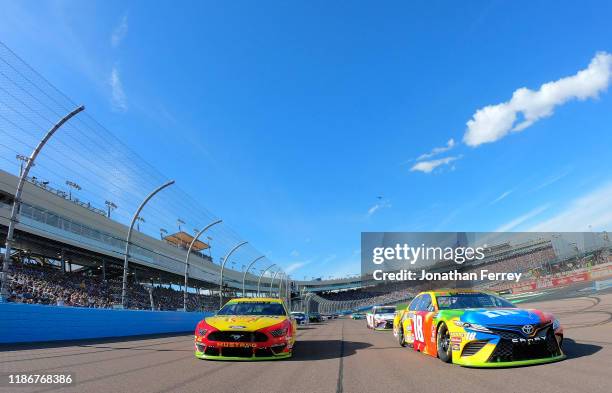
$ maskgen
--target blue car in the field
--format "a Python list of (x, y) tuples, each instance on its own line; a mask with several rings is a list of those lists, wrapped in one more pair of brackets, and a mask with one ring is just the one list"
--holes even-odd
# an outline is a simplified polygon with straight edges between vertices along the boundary
[(302, 325), (306, 323), (306, 314), (302, 312), (291, 312), (291, 318), (295, 319), (295, 320), (298, 325)]

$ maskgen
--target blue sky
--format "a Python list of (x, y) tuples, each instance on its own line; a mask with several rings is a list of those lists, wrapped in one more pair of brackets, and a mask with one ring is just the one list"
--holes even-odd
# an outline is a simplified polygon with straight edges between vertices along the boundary
[(0, 39), (75, 101), (85, 102), (88, 112), (163, 173), (173, 177), (188, 192), (297, 278), (348, 274), (359, 272), (359, 244), (361, 231), (392, 231), (589, 230), (610, 229), (612, 222), (612, 98), (609, 90), (611, 67), (612, 3), (594, 1), (583, 3), (534, 1), (407, 2), (185, 2), (46, 2), (3, 2), (0, 18)]

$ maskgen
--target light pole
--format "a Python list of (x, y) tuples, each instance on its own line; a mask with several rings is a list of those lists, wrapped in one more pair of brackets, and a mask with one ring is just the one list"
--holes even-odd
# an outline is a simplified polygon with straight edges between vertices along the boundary
[(248, 243), (247, 241), (242, 241), (244, 242), (239, 243), (235, 246), (227, 253), (223, 259), (221, 266), (220, 275), (220, 288), (219, 292), (220, 304), (220, 309), (223, 305), (223, 276), (224, 268), (226, 263), (229, 258), (233, 253), (235, 251), (242, 246)]
[(256, 258), (249, 264), (244, 272), (243, 276), (242, 289), (242, 296), (245, 297), (245, 283), (247, 274), (250, 268), (259, 260), (265, 257), (264, 255), (263, 255)]
[(187, 311), (187, 298), (188, 296), (187, 291), (189, 272), (189, 260), (192, 248), (195, 243), (204, 232), (213, 226), (222, 222), (222, 220), (216, 220), (208, 225), (198, 232), (192, 240), (188, 248), (185, 263), (185, 272), (184, 276), (185, 280), (184, 285), (185, 283), (184, 294), (184, 308), (183, 306), (184, 311)]
[(262, 271), (260, 275), (258, 280), (257, 295), (259, 298), (260, 294), (260, 290), (261, 280), (263, 276), (266, 272), (267, 271), (273, 267), (277, 265), (276, 264), (272, 264)]
[(141, 230), (140, 229), (140, 222), (144, 223), (147, 221), (143, 218), (145, 217), (138, 216), (137, 219), (137, 224), (136, 222), (137, 228), (137, 229), (140, 233)]
[(212, 263), (212, 242), (213, 238), (211, 236), (207, 236), (208, 243), (209, 255), (211, 263)]
[[(19, 171), (20, 176), (22, 175), (25, 163), (26, 165), (29, 160), (29, 157), (20, 154), (16, 154), (16, 159), (20, 161), (20, 173)], [(34, 166), (34, 164), (31, 165)]]
[(14, 228), (17, 221), (17, 215), (20, 206), (24, 183), (32, 166), (36, 158), (46, 143), (61, 126), (77, 114), (84, 110), (84, 106), (79, 106), (64, 117), (49, 130), (32, 152), (21, 172), (14, 197), (7, 233), (3, 263), (2, 276), (0, 280), (1, 284), (0, 293), (0, 298), (5, 300), (8, 296), (8, 272), (10, 265), (11, 250), (13, 239)]
[(182, 219), (178, 218), (177, 220), (178, 232), (182, 232), (181, 224), (185, 224), (185, 223)]
[(72, 189), (77, 190), (77, 191), (82, 189), (80, 185), (74, 182), (67, 180), (66, 183), (66, 185), (70, 188), (69, 193), (69, 199), (72, 200)]
[(107, 200), (106, 199), (105, 204), (107, 207), (107, 218), (110, 218), (111, 216), (111, 211), (117, 208), (117, 205), (111, 201)]
[[(277, 276), (281, 271), (279, 268), (275, 273), (270, 283), (270, 297), (274, 296), (273, 295), (273, 286), (274, 280), (275, 280)], [(280, 291), (278, 297), (280, 298)]]
[(127, 300), (127, 276), (129, 265), (129, 259), (130, 243), (134, 225), (140, 213), (148, 201), (155, 195), (162, 190), (176, 182), (174, 180), (170, 180), (157, 188), (153, 191), (145, 198), (136, 211), (131, 221), (126, 240), (124, 260), (123, 276), (122, 289), (122, 305), (125, 309)]
[(291, 310), (291, 285), (290, 278), (288, 274), (285, 274), (285, 289), (287, 298), (287, 302), (289, 310), (290, 312)]
[(164, 240), (164, 235), (167, 235), (168, 233), (168, 231), (166, 229), (162, 228), (160, 228), (160, 240)]

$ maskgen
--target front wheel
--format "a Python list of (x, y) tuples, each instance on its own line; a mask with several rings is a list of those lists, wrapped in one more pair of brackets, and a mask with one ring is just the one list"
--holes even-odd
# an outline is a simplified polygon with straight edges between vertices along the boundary
[(437, 353), (440, 360), (446, 363), (450, 363), (452, 360), (451, 343), (450, 338), (450, 334), (447, 327), (445, 323), (442, 323), (438, 329), (437, 340)]

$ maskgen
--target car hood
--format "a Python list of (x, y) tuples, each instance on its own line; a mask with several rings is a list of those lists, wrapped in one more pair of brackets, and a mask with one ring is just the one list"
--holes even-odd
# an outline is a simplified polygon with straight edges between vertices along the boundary
[(491, 325), (515, 325), (538, 324), (549, 320), (548, 316), (544, 315), (541, 311), (533, 309), (505, 308), (497, 308), (493, 309), (489, 308), (483, 308), (479, 309), (466, 309), (460, 319), (463, 322), (473, 323), (486, 326)]
[(238, 330), (245, 331), (255, 331), (270, 326), (278, 324), (286, 320), (287, 316), (214, 316), (212, 317), (205, 318), (206, 323), (221, 331), (227, 330), (232, 331)]

